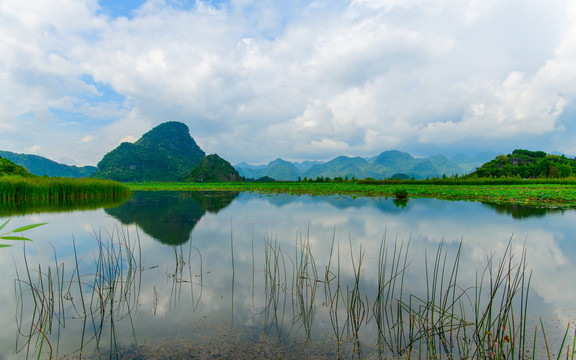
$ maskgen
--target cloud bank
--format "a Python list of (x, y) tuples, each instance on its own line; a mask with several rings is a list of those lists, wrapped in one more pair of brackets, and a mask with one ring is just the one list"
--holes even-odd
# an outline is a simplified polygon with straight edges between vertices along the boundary
[(394, 148), (420, 155), (486, 150), (508, 152), (517, 147), (576, 154), (573, 142), (576, 88), (576, 6), (568, 0), (533, 1), (509, 0), (416, 0), (284, 1), (261, 0), (197, 1), (154, 0), (117, 3), (92, 0), (5, 0), (0, 3), (0, 88), (0, 149), (18, 152), (32, 151), (55, 160), (73, 164), (94, 164), (122, 141), (136, 139), (152, 127), (166, 121), (186, 122), (194, 138), (206, 152), (219, 154), (233, 163), (241, 161), (263, 163), (279, 157), (291, 160), (329, 159), (339, 155), (373, 155)]

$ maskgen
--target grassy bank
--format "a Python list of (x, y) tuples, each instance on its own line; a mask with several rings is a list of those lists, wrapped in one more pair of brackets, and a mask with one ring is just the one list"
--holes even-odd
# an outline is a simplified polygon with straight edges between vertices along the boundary
[(436, 183), (431, 181), (411, 181), (397, 182), (393, 181), (357, 182), (274, 182), (252, 183), (215, 183), (211, 184), (191, 183), (133, 183), (128, 186), (133, 190), (177, 190), (181, 191), (192, 190), (230, 190), (269, 193), (274, 193), (320, 195), (332, 195), (357, 196), (379, 198), (394, 198), (399, 190), (406, 190), (409, 198), (434, 198), (444, 200), (455, 200), (478, 201), (500, 204), (517, 204), (555, 208), (576, 208), (576, 183), (567, 181), (561, 182), (553, 181), (541, 182), (524, 181), (520, 180), (509, 184), (502, 181), (487, 181), (481, 184), (477, 183), (453, 182)]
[(20, 203), (25, 202), (39, 202), (54, 204), (60, 204), (69, 201), (80, 201), (109, 199), (124, 196), (130, 192), (130, 188), (123, 184), (117, 182), (93, 179), (78, 179), (47, 177), (35, 177), (5, 176), (0, 178), (0, 204)]

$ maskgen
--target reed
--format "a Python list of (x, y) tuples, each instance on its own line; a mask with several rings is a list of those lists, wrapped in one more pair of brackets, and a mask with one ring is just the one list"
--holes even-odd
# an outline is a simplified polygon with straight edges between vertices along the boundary
[(68, 201), (77, 200), (87, 200), (110, 199), (120, 197), (130, 192), (129, 188), (126, 185), (113, 181), (86, 178), (80, 179), (46, 177), (35, 177), (5, 176), (0, 178), (0, 204), (16, 204), (24, 202), (33, 202), (41, 200), (55, 205), (62, 204)]
[[(101, 352), (103, 343), (107, 343), (107, 354), (113, 358), (118, 350), (116, 341), (117, 335), (115, 327), (116, 322), (128, 320), (132, 324), (133, 309), (137, 306), (140, 293), (140, 277), (142, 269), (140, 261), (136, 256), (140, 251), (140, 243), (139, 238), (134, 241), (123, 230), (117, 229), (109, 233), (93, 232), (98, 245), (98, 251), (94, 259), (95, 272), (86, 274), (80, 273), (80, 261), (77, 256), (74, 243), (75, 264), (72, 271), (66, 271), (65, 263), (60, 263), (54, 250), (54, 265), (43, 269), (40, 265), (36, 269), (29, 266), (25, 250), (23, 260), (25, 267), (25, 273), (22, 277), (18, 271), (15, 286), (17, 305), (16, 317), (19, 330), (16, 345), (16, 352), (25, 351), (27, 359), (36, 353), (39, 359), (46, 355), (43, 351), (45, 342), (50, 347), (49, 357), (58, 355), (60, 332), (70, 319), (79, 319), (83, 322), (79, 353), (80, 358), (86, 346), (91, 345)], [(110, 331), (108, 339), (103, 338), (105, 328)]]

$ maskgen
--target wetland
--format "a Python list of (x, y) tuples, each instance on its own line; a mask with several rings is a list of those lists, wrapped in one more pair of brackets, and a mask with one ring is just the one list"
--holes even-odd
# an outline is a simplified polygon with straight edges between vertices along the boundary
[(521, 358), (557, 358), (559, 349), (573, 352), (575, 306), (574, 273), (576, 213), (572, 209), (419, 198), (404, 200), (359, 194), (326, 195), (238, 191), (195, 191), (185, 189), (169, 191), (135, 191), (128, 200), (62, 212), (20, 212), (1, 215), (14, 228), (34, 223), (48, 223), (24, 232), (31, 240), (1, 250), (3, 270), (0, 301), (3, 307), (0, 335), (2, 356), (8, 358), (229, 358), (427, 358), (430, 353), (442, 358)]

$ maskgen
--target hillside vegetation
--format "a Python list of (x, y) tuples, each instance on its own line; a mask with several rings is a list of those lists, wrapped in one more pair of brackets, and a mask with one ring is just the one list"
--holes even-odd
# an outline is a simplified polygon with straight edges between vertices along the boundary
[(471, 174), (470, 177), (477, 177), (481, 178), (490, 177), (494, 178), (507, 177), (534, 178), (566, 178), (576, 174), (576, 159), (572, 159), (562, 155), (554, 155), (548, 154), (542, 151), (533, 151), (519, 149), (512, 151), (512, 154), (498, 156), (494, 159), (484, 164)]
[(177, 122), (166, 122), (154, 128), (145, 134), (135, 143), (123, 143), (115, 149), (105, 155), (98, 165), (99, 170), (91, 176), (98, 178), (109, 179), (123, 182), (134, 181), (178, 181), (186, 177), (200, 162), (204, 158), (205, 154), (196, 143), (189, 133), (189, 129), (185, 124)]
[(216, 154), (211, 154), (203, 158), (199, 165), (195, 167), (189, 176), (184, 181), (201, 182), (237, 182), (242, 180), (242, 179), (238, 172), (231, 164)]
[(32, 177), (33, 175), (25, 168), (21, 166), (17, 165), (13, 162), (7, 159), (0, 157), (0, 177), (9, 176), (15, 175), (23, 177)]

